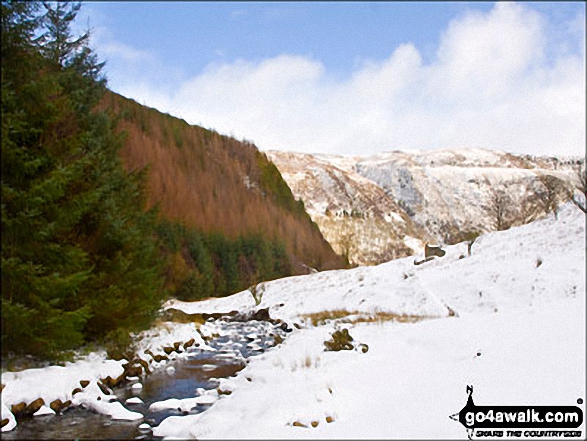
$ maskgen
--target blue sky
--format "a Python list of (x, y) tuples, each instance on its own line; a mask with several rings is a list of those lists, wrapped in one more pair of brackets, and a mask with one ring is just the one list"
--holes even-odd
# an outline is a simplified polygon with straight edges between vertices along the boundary
[(255, 60), (272, 57), (285, 53), (303, 55), (320, 58), (327, 68), (342, 74), (350, 72), (355, 59), (368, 58), (381, 59), (387, 57), (395, 46), (410, 40), (430, 55), (437, 44), (439, 34), (455, 14), (466, 9), (491, 9), (491, 3), (468, 4), (464, 3), (327, 3), (207, 2), (87, 2), (84, 10), (91, 18), (91, 26), (106, 26), (113, 39), (137, 48), (143, 48), (158, 54), (164, 62), (179, 66), (188, 74), (195, 74), (212, 61), (228, 61), (240, 58)]
[(483, 2), (85, 2), (78, 19), (79, 27), (93, 27), (93, 44), (100, 57), (107, 61), (106, 71), (111, 89), (138, 101), (218, 131), (254, 141), (260, 148), (352, 154), (370, 153), (401, 148), (483, 147), (541, 154), (551, 152), (555, 143), (559, 152), (576, 154), (584, 151), (585, 87), (585, 45), (585, 3), (528, 3), (499, 5)]

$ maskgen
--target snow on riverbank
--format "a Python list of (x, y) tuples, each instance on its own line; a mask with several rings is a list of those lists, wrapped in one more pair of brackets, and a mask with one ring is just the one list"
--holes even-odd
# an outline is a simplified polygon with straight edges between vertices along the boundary
[(180, 438), (239, 439), (318, 438), (351, 439), (466, 439), (464, 426), (448, 418), (466, 404), (465, 385), (474, 385), (476, 403), (482, 405), (574, 405), (578, 397), (585, 397), (585, 360), (584, 303), (576, 299), (519, 312), (422, 321), (415, 324), (379, 323), (350, 326), (350, 334), (356, 340), (370, 345), (366, 354), (357, 351), (323, 352), (323, 342), (328, 339), (333, 326), (319, 327), (301, 331), (287, 339), (281, 347), (253, 360), (236, 378), (221, 381), (219, 388), (234, 391), (230, 396), (223, 396), (207, 411), (198, 415), (166, 418), (154, 431), (154, 435)]
[[(491, 405), (575, 405), (578, 398), (585, 398), (585, 217), (575, 207), (566, 205), (555, 222), (552, 216), (529, 225), (479, 237), (468, 258), (466, 243), (448, 247), (446, 257), (415, 266), (412, 259), (403, 259), (374, 267), (323, 273), (268, 282), (259, 308), (270, 308), (271, 316), (301, 325), (280, 347), (252, 360), (236, 377), (221, 381), (220, 388), (233, 393), (222, 397), (203, 414), (167, 418), (154, 431), (155, 436), (213, 438), (465, 438), (465, 429), (447, 416), (459, 411), (466, 402), (465, 386), (474, 385), (476, 403)], [(343, 309), (354, 316), (383, 312), (440, 318), (406, 325), (389, 321), (370, 323), (330, 323), (312, 328), (306, 315)], [(255, 309), (251, 293), (243, 292), (227, 298), (193, 303), (171, 302), (166, 306), (190, 313)], [(324, 345), (337, 325), (347, 327), (356, 341), (370, 345), (367, 354), (356, 351), (324, 352)], [(449, 318), (449, 308), (457, 314)]]
[[(24, 404), (29, 405), (41, 398), (44, 403), (35, 416), (55, 412), (48, 406), (57, 400), (63, 403), (69, 402), (75, 406), (82, 405), (99, 413), (110, 415), (113, 419), (130, 420), (142, 419), (143, 414), (129, 411), (119, 402), (110, 402), (115, 396), (106, 394), (97, 386), (99, 382), (108, 377), (115, 379), (123, 375), (127, 360), (108, 360), (105, 351), (91, 353), (74, 362), (68, 362), (61, 366), (51, 366), (35, 369), (29, 369), (19, 372), (3, 372), (0, 380), (4, 386), (1, 394), (2, 406), (1, 418), (9, 422), (1, 428), (3, 432), (9, 431), (16, 427), (17, 423), (11, 410), (12, 406)], [(150, 369), (154, 369), (164, 364), (164, 361), (155, 361), (154, 356), (168, 356), (164, 349), (173, 347), (175, 343), (191, 340), (202, 349), (209, 349), (198, 332), (194, 323), (183, 324), (164, 322), (154, 328), (139, 334), (136, 338), (137, 354), (146, 362)], [(182, 353), (173, 352), (169, 357), (182, 357)], [(148, 355), (146, 351), (153, 355)]]
[[(96, 385), (99, 380), (107, 377), (116, 378), (124, 372), (121, 361), (107, 360), (104, 352), (90, 354), (82, 360), (72, 363), (68, 362), (63, 366), (51, 366), (35, 369), (29, 369), (19, 372), (6, 372), (2, 374), (1, 381), (5, 387), (2, 391), (2, 420), (9, 419), (8, 424), (1, 428), (3, 432), (11, 430), (17, 425), (16, 421), (10, 409), (12, 405), (23, 403), (29, 404), (40, 398), (44, 403), (37, 415), (55, 413), (48, 405), (58, 399), (63, 403), (74, 399), (73, 391), (77, 388), (81, 389), (80, 381), (87, 381), (90, 387), (88, 391), (80, 393), (85, 398), (91, 395), (94, 399), (103, 395)], [(108, 403), (102, 403), (103, 408)]]
[[(482, 236), (472, 246), (472, 255), (468, 257), (466, 243), (447, 247), (445, 257), (415, 266), (413, 257), (380, 265), (287, 278), (263, 284), (261, 302), (258, 306), (248, 290), (229, 297), (189, 303), (170, 300), (164, 307), (179, 309), (189, 314), (237, 311), (250, 312), (268, 307), (271, 317), (289, 322), (293, 331), (283, 344), (255, 358), (236, 377), (221, 380), (219, 389), (233, 393), (163, 402), (159, 406), (175, 405), (187, 407), (206, 398), (215, 404), (202, 414), (168, 418), (153, 430), (156, 436), (175, 437), (225, 438), (465, 438), (463, 426), (447, 418), (466, 404), (465, 385), (474, 384), (477, 404), (520, 405), (574, 405), (578, 398), (585, 398), (585, 216), (572, 205), (566, 205), (556, 221), (552, 216), (532, 224)], [(107, 360), (104, 353), (95, 353), (62, 367), (56, 366), (2, 374), (2, 420), (8, 420), (2, 431), (11, 430), (16, 423), (10, 407), (42, 398), (45, 403), (38, 413), (52, 412), (47, 406), (55, 400), (71, 401), (116, 418), (141, 419), (141, 414), (130, 411), (97, 388), (99, 379), (120, 377), (126, 360)], [(152, 370), (163, 365), (154, 356), (182, 357), (180, 343), (190, 340), (202, 349), (208, 348), (200, 335), (225, 332), (218, 323), (207, 323), (198, 329), (194, 323), (165, 323), (141, 334), (137, 341), (138, 353)], [(341, 326), (347, 327), (355, 341), (369, 345), (368, 353), (357, 351), (324, 352), (324, 342)], [(388, 320), (403, 316), (422, 320), (407, 324)], [(329, 317), (339, 318), (317, 327), (312, 324)], [(373, 319), (374, 323), (358, 323), (360, 319)], [(81, 380), (89, 382), (84, 389)], [(81, 385), (84, 390), (73, 393)]]

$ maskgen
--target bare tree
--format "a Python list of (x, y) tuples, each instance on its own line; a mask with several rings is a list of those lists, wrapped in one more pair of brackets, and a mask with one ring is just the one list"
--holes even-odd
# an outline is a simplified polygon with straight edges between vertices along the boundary
[(504, 190), (495, 190), (490, 200), (489, 210), (494, 220), (494, 224), (497, 231), (505, 230), (511, 227), (511, 211), (512, 201), (509, 195), (508, 196)]
[(545, 212), (548, 213), (553, 212), (556, 220), (558, 217), (558, 209), (563, 200), (569, 197), (568, 187), (563, 180), (552, 175), (540, 175), (538, 179), (542, 185), (543, 190), (538, 192), (538, 196), (542, 203)]
[[(577, 182), (575, 185), (575, 187), (569, 190), (569, 195), (572, 202), (580, 209), (587, 214), (587, 209), (586, 205), (587, 201), (587, 170), (584, 161), (583, 164), (579, 163), (576, 170), (577, 174)], [(577, 192), (581, 193), (583, 195), (578, 197)]]
[(354, 232), (347, 229), (340, 237), (339, 242), (342, 254), (350, 264), (350, 255), (351, 251), (354, 246)]
[(543, 204), (542, 202), (534, 190), (528, 189), (526, 195), (520, 201), (519, 206), (520, 220), (521, 224), (526, 224), (531, 222), (535, 220), (540, 217), (543, 213)]

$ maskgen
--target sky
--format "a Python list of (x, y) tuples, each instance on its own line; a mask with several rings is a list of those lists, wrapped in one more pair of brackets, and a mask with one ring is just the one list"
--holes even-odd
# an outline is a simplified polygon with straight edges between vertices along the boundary
[(76, 23), (77, 31), (92, 29), (92, 46), (106, 63), (105, 71), (110, 89), (141, 103), (221, 133), (254, 142), (261, 149), (360, 155), (396, 150), (474, 147), (537, 155), (584, 155), (586, 139), (585, 2), (470, 2), (87, 2), (83, 5)]

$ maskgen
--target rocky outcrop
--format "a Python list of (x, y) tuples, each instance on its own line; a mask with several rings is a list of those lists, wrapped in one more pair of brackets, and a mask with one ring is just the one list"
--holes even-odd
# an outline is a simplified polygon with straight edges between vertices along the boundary
[(402, 207), (377, 184), (365, 178), (355, 171), (355, 165), (359, 158), (321, 155), (314, 155), (268, 151), (268, 156), (276, 165), (297, 198), (303, 200), (306, 209), (326, 239), (337, 253), (346, 257), (351, 264), (364, 265), (374, 264), (414, 254), (422, 249), (421, 239), (430, 240), (426, 232), (413, 222)]
[[(451, 244), (463, 241), (476, 234), (527, 223), (547, 213), (548, 189), (544, 182), (544, 176), (552, 176), (565, 186), (570, 186), (577, 178), (576, 165), (585, 158), (553, 158), (521, 156), (503, 152), (478, 149), (455, 149), (451, 150), (401, 152), (397, 151), (365, 157), (347, 157), (331, 155), (318, 155), (272, 151), (267, 154), (278, 168), (297, 199), (301, 199), (310, 215), (337, 253), (344, 255), (354, 264), (376, 264), (396, 258), (416, 254), (423, 255), (425, 243)], [(564, 190), (557, 197), (564, 200)]]

